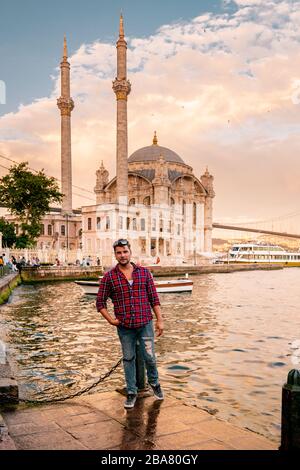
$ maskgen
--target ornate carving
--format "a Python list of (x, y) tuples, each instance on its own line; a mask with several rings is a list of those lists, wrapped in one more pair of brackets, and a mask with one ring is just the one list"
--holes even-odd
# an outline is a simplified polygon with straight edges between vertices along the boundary
[(206, 172), (200, 177), (201, 182), (207, 191), (208, 192), (208, 196), (212, 198), (215, 197), (215, 193), (213, 187), (213, 183), (214, 177), (209, 173), (208, 168), (206, 168)]
[(131, 84), (129, 80), (124, 80), (126, 79), (121, 80), (116, 78), (113, 82), (113, 87), (112, 87), (116, 95), (116, 99), (119, 100), (127, 100), (127, 96), (130, 94), (131, 88)]
[(100, 168), (97, 170), (96, 174), (97, 178), (96, 183), (95, 192), (99, 191), (103, 191), (103, 190), (108, 183), (109, 179), (109, 173), (105, 168), (102, 160)]
[(63, 115), (70, 116), (72, 111), (74, 108), (74, 102), (72, 98), (59, 97), (61, 98), (57, 99), (57, 105), (61, 112), (62, 117)]

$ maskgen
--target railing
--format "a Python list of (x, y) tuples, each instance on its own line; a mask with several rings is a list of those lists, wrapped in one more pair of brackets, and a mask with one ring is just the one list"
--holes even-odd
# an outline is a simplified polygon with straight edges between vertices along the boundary
[(7, 266), (0, 266), (0, 278), (5, 276), (6, 275), (10, 274), (12, 272), (10, 268)]

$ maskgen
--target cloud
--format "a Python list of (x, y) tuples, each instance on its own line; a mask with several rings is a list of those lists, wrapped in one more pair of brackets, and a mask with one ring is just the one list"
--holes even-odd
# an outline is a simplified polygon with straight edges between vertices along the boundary
[[(297, 207), (300, 194), (299, 178), (300, 124), (299, 116), (300, 88), (299, 56), (300, 50), (300, 15), (298, 2), (267, 0), (235, 0), (235, 11), (216, 15), (208, 13), (187, 21), (162, 26), (151, 36), (144, 38), (128, 38), (128, 77), (132, 83), (132, 92), (128, 100), (129, 154), (138, 148), (152, 143), (153, 130), (157, 130), (160, 145), (174, 149), (193, 168), (197, 176), (201, 176), (207, 164), (215, 177), (216, 198), (214, 203), (215, 219), (242, 217), (261, 218), (291, 212)], [(116, 44), (96, 42), (89, 44), (83, 44), (70, 59), (72, 79), (71, 89), (75, 105), (72, 118), (73, 184), (93, 190), (95, 183), (95, 173), (102, 159), (113, 177), (115, 173), (115, 134), (116, 108), (112, 85), (116, 72)], [(60, 177), (60, 119), (55, 99), (60, 95), (59, 68), (53, 72), (53, 91), (50, 97), (45, 97), (0, 118), (0, 152), (17, 160), (28, 160), (34, 168), (44, 167), (49, 174)], [(92, 203), (74, 195), (75, 206)]]

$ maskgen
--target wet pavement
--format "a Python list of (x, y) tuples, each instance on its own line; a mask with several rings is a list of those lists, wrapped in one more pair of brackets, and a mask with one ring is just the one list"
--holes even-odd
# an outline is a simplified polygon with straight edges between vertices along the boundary
[(63, 403), (31, 407), (20, 406), (15, 410), (6, 409), (1, 411), (8, 433), (0, 443), (0, 449), (39, 450), (149, 450), (153, 449), (174, 450), (184, 449), (211, 450), (277, 450), (277, 445), (260, 435), (220, 420), (205, 411), (183, 404), (180, 400), (168, 397), (163, 401), (157, 401), (152, 397), (138, 398), (134, 409), (126, 411), (123, 406), (124, 396), (117, 392), (102, 392), (71, 400)]

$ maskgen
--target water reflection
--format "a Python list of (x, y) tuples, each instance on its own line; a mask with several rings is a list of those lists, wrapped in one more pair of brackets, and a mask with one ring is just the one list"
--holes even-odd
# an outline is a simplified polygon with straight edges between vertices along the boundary
[[(137, 399), (135, 406), (132, 410), (126, 411), (126, 417), (125, 426), (123, 430), (122, 442), (119, 449), (126, 450), (131, 450), (135, 449), (144, 450), (152, 450), (155, 446), (155, 441), (157, 430), (158, 419), (162, 402), (158, 400), (153, 401), (149, 407), (148, 404), (144, 399)], [(131, 436), (128, 435), (128, 431), (131, 431), (137, 435), (133, 441)]]
[[(161, 380), (167, 393), (240, 426), (245, 426), (278, 441), (279, 435), (281, 388), (292, 365), (290, 343), (297, 339), (300, 330), (299, 293), (300, 269), (287, 269), (282, 271), (266, 272), (261, 271), (229, 274), (211, 274), (194, 277), (194, 290), (192, 294), (163, 294), (161, 298), (165, 322), (165, 335), (156, 341), (156, 349)], [(12, 354), (16, 359), (16, 370), (21, 388), (21, 393), (29, 398), (51, 398), (72, 393), (91, 384), (114, 365), (121, 355), (119, 342), (114, 328), (107, 324), (95, 310), (95, 300), (83, 295), (80, 287), (72, 283), (57, 283), (35, 286), (21, 286), (15, 290), (9, 304), (0, 308), (0, 331), (7, 336)], [(108, 380), (100, 384), (95, 390), (112, 390), (123, 385), (123, 372), (120, 367)]]

